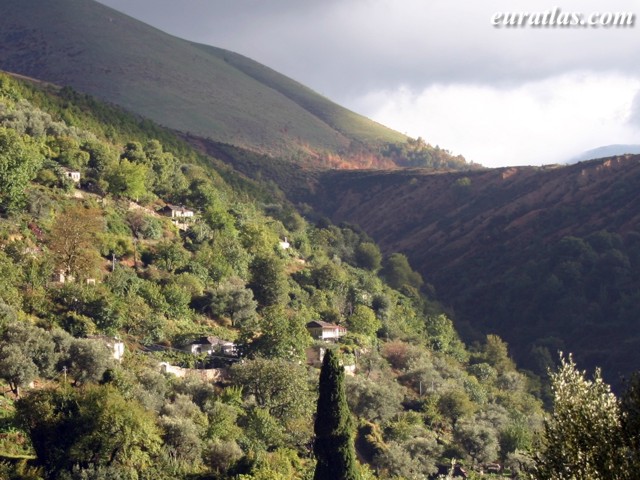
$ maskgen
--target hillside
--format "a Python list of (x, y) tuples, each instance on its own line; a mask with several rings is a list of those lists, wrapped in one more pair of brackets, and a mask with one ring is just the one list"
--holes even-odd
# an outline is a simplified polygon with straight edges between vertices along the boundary
[(306, 199), (337, 222), (345, 221), (358, 225), (380, 243), (384, 252), (405, 252), (427, 282), (433, 285), (438, 296), (455, 314), (457, 324), (466, 339), (473, 340), (479, 332), (499, 334), (509, 342), (517, 359), (529, 368), (541, 372), (557, 358), (557, 350), (571, 351), (582, 364), (591, 368), (601, 366), (607, 379), (617, 384), (620, 375), (628, 375), (638, 368), (640, 337), (636, 332), (636, 307), (640, 294), (638, 235), (640, 231), (640, 156), (624, 156), (561, 167), (519, 167), (461, 173), (430, 173), (420, 170), (393, 172), (330, 172), (321, 177), (317, 197)]
[[(23, 480), (102, 478), (301, 480), (311, 476), (315, 463), (311, 447), (321, 351), (333, 348), (352, 373), (345, 382), (361, 470), (370, 478), (424, 478), (455, 458), (471, 469), (496, 460), (511, 462), (511, 468), (520, 468), (523, 450), (531, 447), (542, 426), (542, 388), (537, 379), (518, 372), (502, 339), (490, 335), (471, 349), (464, 345), (439, 304), (416, 290), (422, 280), (403, 257), (391, 256), (384, 262), (377, 244), (355, 227), (308, 223), (269, 184), (252, 181), (215, 158), (202, 155), (170, 131), (76, 92), (0, 74), (0, 478)], [(326, 341), (308, 325), (322, 320), (339, 338)]]
[(113, 103), (176, 130), (265, 153), (292, 156), (303, 154), (312, 156), (327, 152), (342, 154), (366, 144), (375, 147), (388, 142), (404, 142), (405, 136), (339, 106), (298, 83), (245, 57), (225, 50), (196, 44), (171, 36), (91, 0), (61, 0), (53, 2), (34, 0), (3, 0), (0, 4), (0, 69), (25, 75), (75, 89)]

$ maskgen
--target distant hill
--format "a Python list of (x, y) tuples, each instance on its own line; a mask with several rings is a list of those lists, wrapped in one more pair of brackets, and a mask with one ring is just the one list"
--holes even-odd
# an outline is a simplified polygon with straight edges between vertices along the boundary
[(640, 145), (636, 144), (613, 144), (611, 145), (603, 146), (589, 150), (578, 155), (567, 162), (569, 164), (576, 163), (582, 161), (603, 158), (619, 155), (630, 154), (640, 154)]
[(396, 251), (406, 253), (414, 266), (435, 289), (439, 299), (450, 307), (466, 340), (479, 339), (478, 333), (497, 333), (509, 342), (517, 360), (527, 367), (543, 373), (560, 350), (574, 352), (581, 365), (589, 367), (601, 366), (607, 378), (614, 383), (624, 374), (637, 370), (640, 363), (640, 336), (637, 329), (637, 306), (640, 300), (640, 155), (609, 158), (567, 166), (505, 168), (459, 173), (430, 173), (418, 169), (392, 172), (328, 172), (318, 179), (317, 196), (306, 198), (307, 202), (324, 211), (333, 221), (357, 224), (380, 243), (387, 254)]
[(405, 142), (405, 136), (331, 102), (303, 85), (247, 58), (232, 52), (189, 42), (167, 34), (92, 0), (5, 0), (0, 3), (0, 69), (66, 86), (111, 102), (176, 130), (263, 153), (294, 157), (301, 153), (316, 154), (327, 151), (341, 154), (365, 144), (377, 147), (389, 142)]

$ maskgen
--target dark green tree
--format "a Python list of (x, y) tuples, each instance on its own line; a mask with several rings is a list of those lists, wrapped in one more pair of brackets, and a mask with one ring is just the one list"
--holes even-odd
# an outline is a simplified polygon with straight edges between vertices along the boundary
[(381, 273), (391, 287), (398, 289), (402, 288), (405, 285), (409, 285), (418, 289), (421, 288), (424, 282), (420, 274), (412, 269), (405, 254), (393, 253), (387, 260)]
[(640, 373), (636, 372), (626, 383), (626, 387), (620, 398), (620, 413), (625, 455), (628, 462), (629, 468), (628, 470), (631, 474), (637, 472), (640, 465)]
[(376, 244), (369, 242), (363, 242), (356, 247), (355, 252), (355, 259), (358, 266), (367, 270), (376, 271), (381, 267), (382, 257), (380, 250)]
[(54, 344), (48, 332), (25, 322), (15, 322), (5, 326), (0, 332), (0, 378), (5, 379), (16, 396), (20, 394), (20, 387), (27, 385), (38, 376), (48, 377), (52, 375), (57, 359)]
[[(301, 360), (305, 358), (305, 350), (310, 344), (312, 340), (305, 326), (305, 319), (301, 316), (288, 311), (280, 304), (263, 309), (263, 319), (258, 323), (258, 328), (261, 332), (258, 337), (249, 342), (248, 349), (249, 356), (261, 356), (267, 358), (280, 358), (292, 360), (296, 359)], [(241, 336), (245, 339), (249, 339), (255, 335), (255, 326), (247, 321), (241, 328)]]
[(285, 302), (288, 288), (284, 268), (284, 264), (274, 255), (260, 255), (255, 257), (250, 266), (251, 281), (248, 286), (253, 291), (254, 297), (261, 308)]
[(319, 381), (319, 395), (314, 429), (316, 436), (314, 444), (314, 451), (317, 461), (314, 480), (355, 480), (359, 477), (357, 471), (355, 451), (353, 437), (353, 425), (346, 398), (344, 383), (344, 371), (337, 356), (332, 350), (328, 350), (325, 355)]
[(36, 378), (38, 371), (36, 366), (31, 359), (25, 356), (19, 347), (12, 345), (6, 345), (0, 351), (0, 377), (6, 381), (14, 394), (20, 396), (20, 387), (27, 385)]
[(47, 478), (55, 479), (66, 478), (73, 471), (79, 474), (76, 478), (96, 478), (96, 473), (106, 468), (109, 474), (100, 478), (109, 478), (127, 480), (156, 477), (145, 475), (156, 463), (161, 444), (160, 434), (152, 413), (146, 410), (135, 400), (126, 398), (114, 387), (93, 385), (83, 389), (37, 389), (16, 403), (17, 418), (28, 434), (37, 456), (38, 464), (44, 468)]

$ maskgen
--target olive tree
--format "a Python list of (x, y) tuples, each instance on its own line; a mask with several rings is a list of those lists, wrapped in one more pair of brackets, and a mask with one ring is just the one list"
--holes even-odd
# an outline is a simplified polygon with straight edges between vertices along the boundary
[(542, 480), (601, 480), (625, 478), (626, 459), (623, 453), (623, 439), (618, 401), (606, 383), (602, 380), (599, 369), (595, 372), (593, 380), (587, 379), (584, 371), (577, 370), (571, 356), (567, 358), (561, 357), (559, 370), (551, 374), (553, 398), (553, 411), (551, 416), (545, 423), (543, 449), (537, 455), (535, 461), (535, 478)]

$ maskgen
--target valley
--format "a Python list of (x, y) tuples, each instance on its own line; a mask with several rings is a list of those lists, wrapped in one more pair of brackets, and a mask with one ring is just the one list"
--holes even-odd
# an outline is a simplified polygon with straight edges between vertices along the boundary
[[(177, 38), (93, 0), (0, 0), (0, 478), (14, 480), (171, 480), (307, 480), (331, 468), (329, 457), (350, 465), (342, 478), (368, 480), (505, 477), (551, 480), (569, 464), (588, 480), (615, 469), (617, 479), (632, 480), (640, 464), (640, 332), (640, 155), (624, 154), (564, 165), (485, 168), (420, 137), (413, 139), (341, 106), (291, 78), (236, 52)], [(328, 357), (330, 382), (318, 369)], [(325, 429), (317, 417), (335, 420), (335, 428)], [(337, 438), (342, 446), (328, 453), (324, 449)]]

